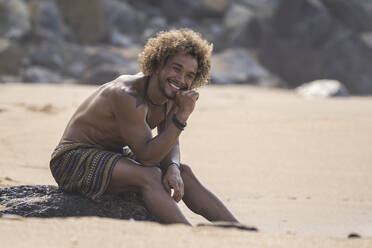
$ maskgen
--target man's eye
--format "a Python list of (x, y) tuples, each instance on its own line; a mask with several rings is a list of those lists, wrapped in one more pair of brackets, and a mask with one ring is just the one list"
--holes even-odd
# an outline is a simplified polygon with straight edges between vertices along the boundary
[(189, 80), (194, 80), (194, 76), (190, 74), (188, 74), (187, 77)]
[(180, 69), (177, 67), (172, 68), (177, 72), (180, 72)]

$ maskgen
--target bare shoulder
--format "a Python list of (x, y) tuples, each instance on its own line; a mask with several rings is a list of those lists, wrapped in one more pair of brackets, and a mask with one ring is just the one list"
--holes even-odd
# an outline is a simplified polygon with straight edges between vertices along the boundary
[(134, 75), (123, 75), (111, 82), (107, 86), (109, 100), (113, 109), (122, 112), (136, 112), (140, 114), (147, 110), (147, 105), (144, 99), (143, 88), (144, 76), (139, 74)]

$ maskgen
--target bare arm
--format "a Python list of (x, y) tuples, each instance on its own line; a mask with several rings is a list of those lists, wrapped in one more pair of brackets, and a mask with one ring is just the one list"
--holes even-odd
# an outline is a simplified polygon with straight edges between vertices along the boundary
[[(168, 166), (172, 163), (177, 163), (179, 166), (180, 162), (180, 154), (179, 143), (179, 139), (177, 139), (176, 143), (170, 151), (161, 162), (160, 165), (161, 168), (165, 171), (167, 170)], [(164, 121), (159, 125), (157, 129), (159, 134), (163, 132), (164, 132), (166, 126), (171, 124), (169, 121), (172, 119), (168, 117), (168, 122), (166, 125)], [(169, 116), (171, 116), (176, 112), (174, 107), (170, 112)]]
[[(113, 95), (111, 103), (114, 114), (117, 121), (119, 130), (123, 139), (124, 139), (136, 156), (137, 160), (142, 164), (146, 166), (158, 166), (163, 159), (168, 155), (175, 145), (181, 132), (181, 130), (172, 124), (167, 125), (163, 132), (159, 133), (156, 137), (152, 137), (151, 130), (146, 121), (147, 109), (147, 105), (143, 102), (141, 103), (140, 97), (135, 97), (126, 93), (127, 92), (118, 91)], [(184, 105), (191, 105), (191, 107), (178, 109), (176, 114), (180, 121), (185, 122), (193, 110), (198, 95), (190, 92), (192, 94), (180, 96), (180, 101), (183, 101)]]

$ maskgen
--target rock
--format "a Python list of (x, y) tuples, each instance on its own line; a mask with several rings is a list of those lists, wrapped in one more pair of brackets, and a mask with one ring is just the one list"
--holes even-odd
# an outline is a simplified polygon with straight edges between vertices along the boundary
[[(78, 83), (82, 84), (99, 85), (109, 82), (120, 76), (122, 74), (128, 74), (122, 72), (122, 68), (117, 66), (101, 65), (103, 66), (98, 66), (89, 70), (86, 71), (83, 76), (79, 81)], [(133, 73), (128, 73), (131, 74)]]
[(281, 0), (233, 0), (233, 3), (244, 5), (249, 7), (253, 10), (258, 17), (262, 18), (266, 18), (271, 17), (274, 13), (280, 1)]
[(360, 36), (360, 38), (364, 43), (366, 45), (372, 49), (372, 32), (365, 32), (367, 33), (362, 33)]
[(87, 68), (84, 72), (80, 78), (79, 83), (83, 84), (87, 84), (100, 85), (113, 80), (122, 74), (136, 74), (139, 70), (139, 63), (130, 56), (125, 55), (124, 53), (120, 53), (112, 49), (106, 48), (100, 48), (93, 52), (87, 64)]
[(157, 2), (159, 2), (159, 6), (162, 11), (166, 17), (170, 22), (175, 22), (181, 17), (188, 17), (201, 19), (205, 18), (214, 17), (222, 17), (226, 10), (229, 4), (229, 0), (193, 0), (195, 1), (181, 0), (176, 1), (170, 0), (162, 0)]
[(354, 94), (372, 94), (372, 71), (370, 68), (372, 61), (372, 49), (369, 47), (356, 35), (347, 27), (337, 19), (331, 16), (324, 4), (319, 0), (281, 0), (279, 5), (273, 17), (265, 28), (261, 38), (258, 55), (260, 63), (272, 72), (288, 83), (292, 87), (296, 87), (306, 82), (324, 78), (331, 78), (343, 82), (349, 91)]
[(25, 48), (21, 46), (16, 42), (5, 39), (0, 39), (0, 74), (3, 74), (14, 75), (18, 74), (22, 66), (23, 62), (25, 58)]
[(118, 52), (113, 49), (102, 47), (100, 48), (95, 50), (91, 52), (90, 56), (87, 62), (88, 69), (95, 67), (106, 65), (115, 65), (122, 66), (124, 67), (130, 63), (129, 59), (126, 58), (123, 54)]
[(0, 211), (0, 216), (19, 215), (25, 217), (72, 217), (93, 216), (123, 219), (131, 219), (139, 220), (156, 221), (155, 217), (150, 214), (147, 210), (138, 194), (134, 193), (124, 193), (107, 200), (93, 201), (80, 195), (61, 192), (56, 186), (18, 186), (6, 188), (0, 188), (0, 205), (7, 209)]
[(64, 23), (59, 9), (55, 2), (34, 1), (30, 3), (30, 7), (32, 15), (32, 21), (34, 25), (33, 30), (33, 35), (40, 40), (47, 39), (54, 40), (67, 41), (72, 40), (72, 34), (71, 32)]
[(115, 46), (122, 47), (126, 48), (134, 46), (135, 44), (130, 36), (122, 34), (122, 33), (117, 30), (114, 29), (110, 31), (109, 38), (109, 42), (110, 44)]
[(234, 0), (230, 5), (229, 9), (226, 13), (224, 19), (224, 25), (228, 34), (226, 41), (228, 47), (235, 46), (242, 47), (255, 48), (259, 45), (264, 26), (267, 21), (267, 19), (272, 17), (279, 2), (279, 0)]
[(312, 98), (310, 97), (319, 98), (340, 97), (345, 97), (349, 95), (348, 91), (344, 85), (338, 81), (336, 80), (330, 80), (325, 79), (321, 80), (317, 80), (312, 82), (306, 83), (296, 88), (296, 92), (302, 96)]
[(54, 42), (49, 42), (45, 41), (33, 49), (30, 54), (30, 60), (31, 64), (40, 66), (51, 69), (63, 75), (74, 78), (79, 78), (84, 72), (88, 67), (88, 63), (90, 60), (91, 53), (85, 48), (72, 43)]
[(63, 17), (65, 21), (71, 28), (77, 41), (83, 44), (94, 44), (99, 42), (107, 38), (108, 32), (108, 28), (105, 21), (105, 11), (104, 6), (101, 0), (56, 0), (59, 6)]
[(202, 0), (201, 3), (201, 5), (204, 10), (200, 14), (203, 16), (208, 13), (213, 16), (222, 16), (225, 12), (227, 9), (229, 5), (229, 0)]
[(28, 67), (23, 73), (23, 77), (22, 81), (24, 82), (35, 83), (60, 83), (64, 80), (63, 79), (59, 74), (45, 68), (37, 66), (31, 66), (33, 67)]
[(251, 30), (255, 24), (256, 16), (253, 10), (247, 6), (239, 4), (232, 4), (230, 9), (227, 12), (224, 18), (224, 26), (228, 33), (227, 39), (227, 43), (231, 46), (248, 47), (254, 45), (257, 38), (251, 34)]
[(1, 76), (0, 74), (0, 83), (17, 83), (22, 82), (22, 78), (19, 76), (10, 75), (6, 75), (2, 74)]
[(365, 1), (335, 0), (321, 0), (328, 10), (332, 16), (339, 20), (343, 24), (357, 33), (372, 31), (372, 19), (371, 15), (372, 13), (372, 9), (370, 10), (366, 8), (369, 4), (372, 8), (371, 2)]
[(23, 1), (19, 0), (0, 0), (0, 37), (9, 38), (21, 38), (25, 36), (31, 29), (31, 25), (30, 16), (28, 9), (26, 5)]
[(247, 49), (239, 48), (234, 48), (230, 49), (227, 49), (223, 52), (219, 54), (212, 56), (212, 64), (211, 75), (212, 83), (217, 84), (243, 84), (264, 85), (268, 86), (275, 83), (276, 79), (264, 68), (259, 64)]
[(348, 235), (349, 240), (350, 239), (357, 238), (362, 238), (360, 237), (362, 236), (357, 233), (353, 233), (355, 232), (351, 233)]
[(138, 26), (137, 19), (136, 14), (137, 16), (137, 11), (130, 6), (130, 5), (125, 2), (121, 2), (116, 0), (102, 0), (105, 12), (105, 17), (107, 25), (111, 32), (114, 30), (118, 31), (123, 34), (129, 35), (136, 38), (140, 32), (138, 32), (139, 27)]

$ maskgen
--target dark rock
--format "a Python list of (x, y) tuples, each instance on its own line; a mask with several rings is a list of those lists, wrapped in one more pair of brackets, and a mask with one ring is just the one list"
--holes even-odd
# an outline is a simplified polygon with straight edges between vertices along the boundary
[(111, 65), (126, 66), (130, 61), (120, 53), (116, 51), (113, 49), (101, 47), (102, 48), (97, 49), (94, 51), (92, 51), (87, 64), (88, 68), (96, 67), (106, 65)]
[(24, 36), (31, 30), (31, 26), (30, 15), (28, 9), (26, 5), (23, 1), (19, 0), (0, 0), (0, 37), (11, 38), (20, 38)]
[(236, 0), (231, 4), (229, 9), (226, 13), (224, 17), (224, 27), (226, 28), (227, 36), (226, 42), (229, 47), (233, 46), (244, 47), (248, 47), (250, 48), (257, 47), (260, 41), (263, 30), (263, 26), (269, 17), (270, 18), (272, 16), (278, 4), (279, 0)]
[(337, 19), (342, 23), (351, 29), (355, 32), (366, 32), (372, 30), (372, 10), (367, 9), (365, 5), (371, 5), (371, 1), (367, 1), (361, 0), (363, 1), (337, 0), (321, 0), (328, 10), (332, 16), (333, 16)]
[(108, 32), (108, 28), (105, 21), (105, 14), (103, 2), (99, 0), (57, 0), (58, 5), (66, 23), (69, 25), (73, 32), (77, 41), (84, 44), (94, 44), (99, 42), (107, 38)]
[(60, 83), (64, 80), (63, 79), (59, 74), (45, 68), (37, 66), (31, 66), (33, 67), (28, 67), (23, 73), (23, 77), (22, 81), (24, 82), (35, 83)]
[(227, 12), (224, 18), (224, 26), (228, 32), (227, 41), (230, 46), (235, 45), (243, 47), (250, 46), (253, 41), (250, 41), (251, 37), (249, 30), (251, 24), (255, 18), (255, 14), (253, 10), (247, 6), (238, 4), (232, 4), (230, 8)]
[(86, 84), (99, 85), (109, 82), (113, 80), (119, 76), (123, 74), (135, 74), (139, 72), (139, 65), (134, 62), (130, 62), (132, 63), (128, 63), (124, 66), (116, 65), (112, 65), (106, 64), (91, 68), (85, 72), (82, 78), (80, 79), (78, 83), (82, 84)]
[(83, 47), (71, 43), (55, 42), (47, 42), (45, 41), (38, 46), (34, 48), (30, 55), (30, 62), (35, 65), (38, 65), (43, 67), (48, 68), (68, 77), (79, 78), (84, 72), (87, 69), (91, 54), (88, 50)]
[(137, 15), (137, 11), (130, 6), (130, 5), (125, 2), (121, 2), (116, 0), (103, 0), (102, 2), (104, 6), (106, 23), (111, 31), (115, 30), (121, 33), (129, 35), (135, 37), (139, 34), (138, 30)]
[(361, 236), (357, 233), (350, 233), (348, 236), (348, 238), (361, 238)]
[(132, 39), (131, 36), (125, 35), (120, 32), (117, 30), (114, 29), (110, 31), (109, 38), (108, 37), (109, 41), (108, 42), (112, 45), (126, 48), (134, 46), (135, 44)]
[(150, 18), (147, 24), (144, 29), (142, 36), (140, 37), (140, 41), (144, 44), (147, 42), (148, 38), (155, 36), (156, 33), (162, 31), (164, 31), (168, 29), (167, 26), (168, 24), (166, 18), (165, 18), (161, 16), (155, 16), (151, 18)]
[(40, 40), (47, 39), (55, 40), (66, 41), (72, 40), (72, 36), (71, 32), (64, 23), (59, 9), (55, 2), (36, 1), (29, 3), (32, 14), (33, 30), (33, 35)]
[(113, 80), (122, 74), (121, 72), (121, 68), (105, 65), (101, 66), (99, 66), (95, 68), (93, 68), (85, 72), (83, 77), (80, 79), (78, 83), (82, 84), (99, 85), (109, 82)]
[(217, 84), (244, 84), (263, 85), (268, 86), (273, 84), (278, 83), (274, 76), (270, 74), (267, 70), (260, 65), (247, 49), (239, 48), (235, 48), (233, 49), (227, 49), (221, 53), (212, 56), (212, 64), (211, 75), (212, 83)]
[(227, 9), (229, 4), (229, 0), (193, 0), (195, 1), (181, 0), (176, 1), (170, 0), (159, 0), (159, 6), (162, 11), (169, 21), (172, 22), (177, 21), (181, 16), (186, 17), (199, 18), (218, 17), (222, 17)]
[(93, 216), (123, 219), (129, 219), (155, 221), (157, 220), (147, 210), (138, 194), (134, 193), (124, 193), (106, 200), (94, 201), (77, 194), (64, 193), (54, 186), (15, 186), (17, 187), (0, 188), (0, 204), (7, 209), (0, 211), (0, 216), (8, 214), (12, 214), (27, 217), (70, 217)]
[(25, 56), (26, 49), (22, 46), (20, 45), (16, 42), (4, 39), (0, 39), (0, 74), (8, 74), (13, 75), (18, 74), (22, 66)]
[(261, 64), (280, 77), (292, 87), (296, 87), (306, 82), (324, 78), (331, 78), (343, 82), (350, 92), (356, 94), (372, 94), (372, 72), (369, 67), (372, 62), (372, 49), (366, 45), (363, 41), (348, 28), (337, 19), (331, 16), (320, 0), (281, 0), (273, 18), (270, 23), (265, 29), (261, 41), (259, 51), (259, 57)]

